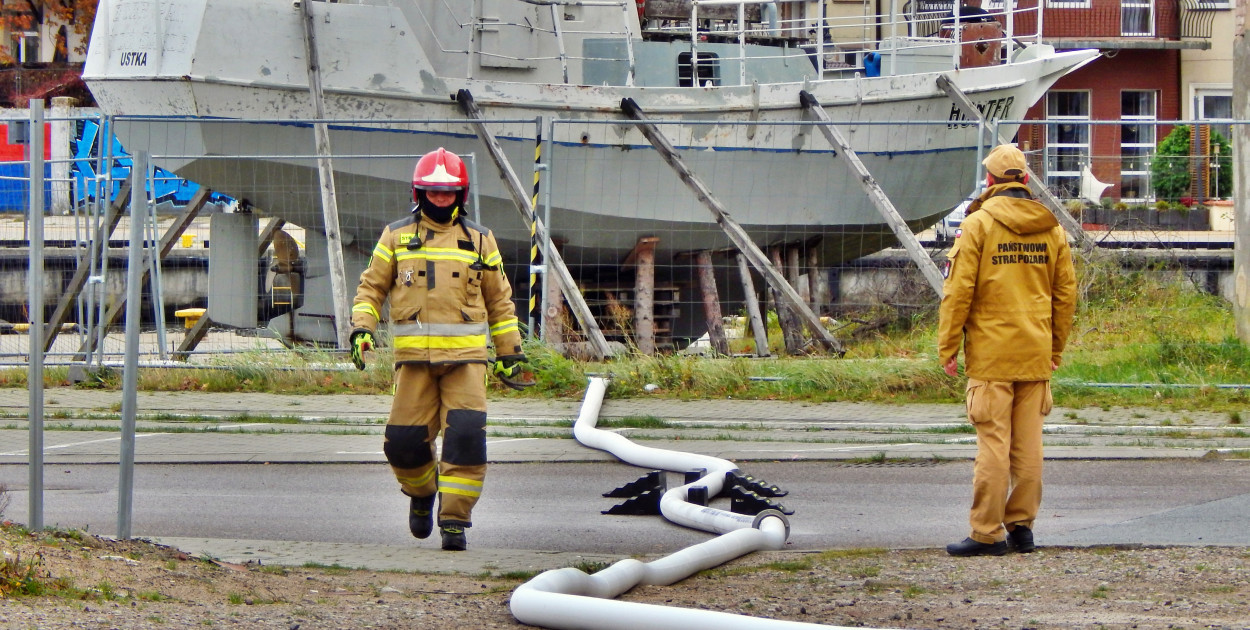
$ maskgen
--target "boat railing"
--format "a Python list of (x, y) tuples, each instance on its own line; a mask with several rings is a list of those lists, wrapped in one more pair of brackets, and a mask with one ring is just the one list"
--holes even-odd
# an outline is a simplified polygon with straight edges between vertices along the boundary
[[(1041, 42), (1041, 13), (1037, 5), (1013, 10), (997, 9), (971, 19), (948, 13), (937, 19), (932, 16), (917, 16), (905, 13), (902, 19), (906, 28), (906, 36), (892, 35), (878, 42), (867, 42), (881, 52), (881, 74), (889, 75), (903, 73), (908, 69), (915, 68), (915, 64), (902, 65), (900, 61), (906, 58), (943, 57), (948, 68), (958, 69), (1011, 63), (1017, 51), (1026, 46)], [(893, 33), (898, 28), (898, 20), (891, 19), (881, 21)]]
[[(810, 3), (784, 0), (694, 0), (640, 3), (635, 0), (517, 0), (533, 7), (538, 21), (487, 15), (478, 3), (467, 3), (458, 21), (467, 41), (449, 41), (433, 32), (438, 49), (445, 54), (468, 56), (468, 77), (490, 68), (531, 69), (546, 76), (549, 81), (569, 84), (604, 83), (632, 86), (640, 82), (636, 48), (639, 41), (688, 42), (689, 62), (679, 71), (678, 86), (748, 85), (768, 64), (786, 64), (792, 68), (795, 57), (810, 59), (812, 79), (846, 78), (858, 72), (865, 76), (911, 74), (1010, 63), (1018, 49), (1040, 41), (1041, 14), (1039, 3), (1017, 8), (994, 8), (974, 21), (935, 10), (957, 0), (894, 1), (886, 13), (865, 13), (865, 5), (833, 4), (816, 16), (806, 13)], [(498, 41), (535, 38), (544, 42), (529, 49), (483, 45), (483, 33), (494, 33)], [(585, 12), (582, 19), (569, 20), (565, 14), (575, 9)], [(593, 11), (596, 19), (583, 18)], [(592, 66), (598, 74), (587, 74)]]
[[(868, 76), (903, 74), (922, 70), (954, 69), (1011, 63), (1018, 49), (1041, 42), (1041, 11), (1037, 6), (990, 10), (975, 22), (952, 15), (949, 9), (945, 12), (933, 11), (934, 6), (915, 7), (908, 3), (904, 10), (883, 14), (861, 15), (829, 15), (825, 17), (821, 40), (815, 46), (822, 78), (835, 78), (859, 71)], [(948, 0), (944, 6), (954, 5)]]
[[(747, 84), (747, 61), (768, 59), (758, 49), (747, 51), (749, 44), (765, 44), (781, 49), (777, 57), (791, 55), (797, 47), (807, 52), (821, 78), (837, 78), (858, 71), (869, 76), (929, 70), (939, 65), (949, 69), (1010, 63), (1016, 50), (1040, 41), (1042, 14), (1038, 5), (990, 10), (976, 22), (951, 15), (953, 0), (936, 0), (920, 5), (893, 3), (888, 13), (866, 14), (859, 5), (833, 5), (824, 16), (811, 17), (796, 11), (779, 11), (785, 0), (692, 0), (688, 3), (665, 3), (663, 12), (644, 10), (644, 37), (651, 39), (681, 39), (690, 41), (692, 64), (708, 63), (697, 52), (704, 42), (737, 43), (738, 51), (737, 63), (739, 84)], [(670, 8), (672, 4), (689, 5), (688, 16)]]

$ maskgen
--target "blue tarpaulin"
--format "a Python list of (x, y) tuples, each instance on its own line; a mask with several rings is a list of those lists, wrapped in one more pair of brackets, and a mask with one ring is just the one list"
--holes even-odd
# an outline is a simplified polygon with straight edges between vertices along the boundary
[[(92, 120), (80, 121), (77, 137), (70, 142), (73, 156), (69, 174), (75, 183), (73, 204), (80, 206), (94, 199), (104, 192), (99, 187), (106, 182), (95, 172), (101, 163), (100, 153), (101, 124)], [(28, 209), (29, 182), (28, 163), (23, 161), (0, 162), (0, 213), (25, 213)], [(198, 184), (179, 177), (173, 173), (156, 166), (153, 170), (153, 179), (149, 184), (152, 200), (158, 204), (167, 203), (176, 207), (185, 206), (200, 188)], [(114, 136), (111, 151), (111, 169), (107, 199), (112, 200), (130, 175), (131, 158)], [(45, 162), (44, 187), (44, 212), (51, 209), (51, 165)], [(233, 201), (229, 196), (215, 193), (210, 198), (210, 203), (227, 204)]]
[[(0, 212), (13, 213), (24, 213), (28, 211), (29, 205), (29, 177), (28, 162), (0, 162)], [(44, 209), (45, 213), (51, 208), (51, 166), (45, 163), (44, 174)]]

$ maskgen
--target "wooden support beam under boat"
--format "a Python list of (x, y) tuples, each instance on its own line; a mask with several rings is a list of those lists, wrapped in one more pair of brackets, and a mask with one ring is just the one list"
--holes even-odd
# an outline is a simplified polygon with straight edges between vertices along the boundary
[[(493, 134), (485, 125), (485, 120), (472, 95), (468, 90), (462, 89), (456, 93), (456, 100), (462, 110), (470, 119), (478, 135), (499, 171), (516, 206), (527, 226), (533, 226), (532, 232), (545, 241), (548, 237), (547, 229), (535, 212), (530, 198)], [(582, 328), (600, 359), (612, 355), (612, 351), (561, 256), (554, 248), (550, 248), (550, 258), (547, 262), (548, 269), (553, 272)]]
[[(80, 259), (74, 274), (62, 293), (57, 305), (45, 328), (44, 353), (49, 352), (63, 325), (67, 322), (81, 292), (87, 281), (91, 268), (86, 259)], [(128, 178), (112, 202), (108, 204), (103, 222), (98, 227), (89, 243), (93, 250), (87, 256), (96, 256), (94, 248), (99, 247), (101, 256), (106, 255), (109, 240), (129, 202), (131, 189)]]
[(636, 125), (660, 155), (677, 173), (680, 178), (713, 215), (715, 220), (739, 251), (748, 257), (749, 262), (764, 276), (765, 280), (799, 315), (822, 345), (840, 354), (844, 353), (842, 346), (834, 336), (825, 329), (819, 319), (766, 256), (699, 177), (688, 167), (669, 141), (653, 123), (647, 120), (642, 110), (633, 99), (626, 98), (621, 101), (621, 109), (635, 121)]
[[(1036, 173), (1026, 165), (1026, 172), (1028, 176), (1028, 186), (1044, 205), (1053, 213), (1064, 228), (1084, 251), (1091, 252), (1096, 245), (1086, 235), (1079, 221), (1071, 215), (1060, 201), (1044, 184), (1044, 179), (1038, 177)], [(966, 94), (945, 75), (940, 75), (937, 79), (937, 85), (960, 109), (968, 118), (976, 121), (978, 125), (985, 127), (984, 117), (981, 112)], [(1010, 140), (1000, 137), (996, 140), (1001, 144), (1009, 144)]]
[[(556, 352), (566, 355), (565, 337), (564, 332), (565, 316), (564, 299), (559, 282), (550, 282), (544, 277), (543, 287), (545, 291), (543, 309), (541, 320), (542, 332), (541, 339)], [(559, 250), (563, 245), (565, 241), (561, 239), (553, 238), (549, 245), (551, 250)]]
[(805, 243), (807, 257), (806, 264), (812, 308), (819, 314), (821, 310), (821, 306), (830, 302), (829, 286), (827, 273), (820, 267), (819, 252), (820, 236)]
[(723, 317), (710, 252), (704, 250), (696, 253), (696, 261), (707, 328), (711, 346), (717, 355), (729, 355), (728, 343), (724, 329)]
[(659, 237), (641, 237), (627, 259), (626, 264), (634, 263), (635, 269), (634, 322), (634, 338), (639, 352), (646, 355), (654, 354), (657, 348), (655, 333), (655, 248), (659, 241)]
[(801, 246), (797, 244), (787, 244), (785, 251), (785, 265), (787, 278), (803, 300), (810, 308), (811, 304), (810, 284), (804, 281), (801, 263), (802, 259), (801, 255), (802, 251)]
[(805, 90), (799, 93), (801, 103), (808, 113), (819, 122), (818, 128), (836, 150), (834, 157), (842, 157), (860, 183), (865, 192), (915, 263), (939, 298), (943, 295), (943, 278), (935, 263), (925, 250), (881, 187), (831, 120), (818, 101)]
[(206, 336), (208, 331), (213, 324), (212, 319), (205, 315), (198, 318), (195, 323), (186, 333), (182, 341), (177, 349), (172, 355), (173, 359), (179, 361), (186, 361), (190, 354)]
[(744, 295), (744, 300), (750, 324), (754, 339), (757, 357), (766, 357), (770, 356), (767, 334), (767, 329), (762, 317), (759, 301), (754, 286), (749, 266), (743, 254), (736, 252), (733, 256), (737, 262)]
[(323, 223), (326, 240), (333, 314), (332, 321), (335, 331), (338, 348), (347, 348), (352, 327), (350, 319), (352, 303), (348, 293), (333, 162), (322, 81), (322, 67), (319, 61), (312, 2), (300, 2), (305, 57), (309, 82), (309, 90), (314, 106), (314, 137), (317, 154), (317, 163)]
[[(781, 299), (780, 292), (775, 285), (771, 287), (772, 300), (777, 314), (779, 326), (781, 330), (785, 349), (788, 354), (794, 356), (802, 354), (805, 345), (801, 331), (801, 326), (798, 322), (793, 309)], [(783, 252), (784, 245), (770, 247), (770, 255), (773, 265), (779, 268), (783, 266)]]
[[(155, 254), (158, 261), (163, 261), (179, 240), (182, 234), (196, 217), (214, 192), (206, 187), (201, 187), (161, 237)], [(106, 331), (119, 320), (125, 309), (127, 299), (124, 295), (111, 305), (97, 325)], [(85, 361), (88, 354), (96, 349), (97, 336), (93, 335), (86, 335), (82, 345), (74, 358), (75, 361)], [(140, 279), (140, 283), (147, 283), (151, 275), (151, 259), (153, 252), (145, 253)], [(131, 216), (130, 221), (146, 219)]]

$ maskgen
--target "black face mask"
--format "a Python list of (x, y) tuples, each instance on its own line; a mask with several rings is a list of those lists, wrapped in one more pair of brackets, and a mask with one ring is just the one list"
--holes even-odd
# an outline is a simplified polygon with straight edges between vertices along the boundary
[(445, 207), (437, 206), (429, 201), (424, 190), (417, 189), (417, 194), (418, 200), (415, 209), (425, 216), (438, 223), (445, 224), (451, 222), (454, 217), (458, 215), (458, 212), (463, 204), (464, 195), (464, 191), (458, 191), (456, 200), (451, 206)]
[(422, 210), (422, 214), (432, 220), (438, 223), (445, 224), (449, 223), (455, 215), (458, 206), (454, 205), (446, 208), (441, 208), (428, 203)]

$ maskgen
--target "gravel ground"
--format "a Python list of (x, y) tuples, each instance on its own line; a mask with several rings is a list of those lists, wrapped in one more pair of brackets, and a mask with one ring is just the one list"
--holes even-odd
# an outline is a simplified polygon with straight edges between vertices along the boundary
[[(871, 549), (757, 553), (666, 587), (638, 586), (620, 600), (832, 625), (907, 628), (1250, 628), (1250, 548), (1041, 547), (1036, 553), (992, 558), (953, 559), (940, 550), (893, 550)], [(0, 529), (5, 559), (0, 571), (0, 623), (5, 628), (209, 628), (218, 627), (304, 629), (359, 628), (522, 628), (507, 610), (510, 593), (529, 576), (497, 575), (466, 576), (348, 570), (335, 567), (290, 567), (235, 565), (189, 556), (179, 550), (140, 541), (114, 541), (68, 531), (34, 536), (8, 523)]]

